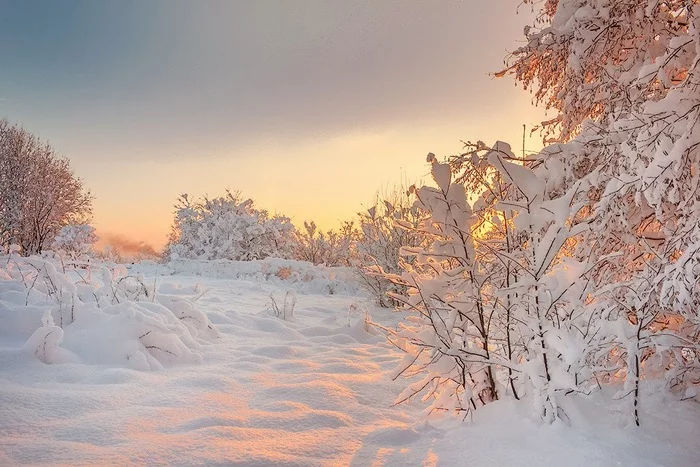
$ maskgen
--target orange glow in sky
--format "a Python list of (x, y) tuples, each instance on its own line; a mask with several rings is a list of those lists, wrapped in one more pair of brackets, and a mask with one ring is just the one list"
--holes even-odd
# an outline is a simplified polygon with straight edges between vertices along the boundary
[[(290, 216), (295, 224), (314, 219), (322, 229), (334, 228), (369, 204), (377, 191), (403, 180), (416, 181), (430, 172), (424, 161), (428, 151), (442, 157), (461, 151), (461, 140), (508, 141), (519, 149), (523, 124), (536, 125), (544, 116), (510, 78), (496, 79), (492, 75), (504, 67), (504, 57), (522, 43), (522, 28), (533, 21), (532, 7), (517, 0), (491, 2), (462, 0), (387, 2), (178, 2), (155, 0), (115, 6), (107, 2), (44, 3), (41, 18), (21, 2), (15, 4), (0, 34), (0, 48), (8, 74), (0, 75), (0, 114), (49, 142), (72, 161), (75, 171), (95, 195), (94, 222), (99, 234), (162, 246), (170, 229), (174, 201), (182, 194), (218, 196), (228, 188), (254, 200), (260, 208)], [(19, 26), (24, 21), (42, 21), (30, 34)], [(528, 150), (541, 147), (536, 138), (528, 141)]]
[[(77, 169), (96, 196), (94, 221), (98, 231), (145, 241), (157, 247), (164, 245), (172, 221), (173, 205), (178, 195), (186, 192), (196, 196), (223, 194), (225, 189), (240, 190), (244, 196), (252, 198), (260, 207), (289, 216), (297, 226), (305, 220), (314, 220), (322, 229), (337, 228), (342, 220), (349, 219), (369, 205), (378, 190), (391, 187), (405, 179), (413, 183), (427, 178), (430, 168), (425, 158), (429, 151), (441, 157), (457, 153), (461, 148), (461, 139), (482, 139), (490, 145), (498, 139), (522, 141), (522, 120), (535, 113), (525, 105), (519, 115), (500, 122), (465, 122), (461, 125), (450, 122), (384, 130), (373, 133), (351, 133), (287, 145), (272, 141), (246, 147), (213, 149), (211, 153), (163, 162), (154, 162), (147, 159), (126, 161), (106, 173), (90, 166), (83, 169), (79, 163)], [(527, 140), (527, 149), (539, 148), (538, 136)], [(114, 180), (127, 180), (128, 188)], [(227, 156), (236, 153), (236, 158)]]

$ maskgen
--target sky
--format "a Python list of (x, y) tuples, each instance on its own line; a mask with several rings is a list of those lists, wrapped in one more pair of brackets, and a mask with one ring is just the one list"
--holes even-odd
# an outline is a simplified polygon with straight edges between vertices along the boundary
[[(490, 74), (503, 68), (503, 59), (523, 41), (523, 27), (532, 21), (532, 11), (519, 0), (365, 1), (259, 1), (97, 0), (75, 1), (0, 0), (0, 114), (48, 141), (67, 158), (94, 196), (94, 223), (100, 235), (163, 246), (172, 221), (174, 203), (179, 193), (216, 196), (228, 189), (237, 190), (263, 208), (290, 216), (295, 224), (313, 219), (323, 228), (333, 228), (370, 204), (376, 192), (404, 180), (418, 181), (430, 171), (424, 159), (429, 151), (441, 157), (459, 152), (462, 140), (509, 141), (520, 148), (524, 123), (530, 128), (543, 119), (544, 112), (531, 106), (531, 96), (509, 78), (497, 79)], [(526, 142), (529, 150), (541, 146), (537, 134)]]

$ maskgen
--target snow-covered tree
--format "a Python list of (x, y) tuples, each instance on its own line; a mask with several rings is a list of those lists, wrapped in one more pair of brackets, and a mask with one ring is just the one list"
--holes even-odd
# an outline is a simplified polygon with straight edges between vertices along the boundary
[(293, 227), (288, 217), (276, 215), (271, 217), (267, 211), (256, 209), (252, 200), (244, 200), (236, 193), (227, 192), (225, 196), (213, 199), (205, 198), (200, 201), (192, 200), (186, 193), (178, 199), (173, 228), (167, 249), (169, 257), (173, 259), (179, 258), (208, 260), (217, 259), (244, 260), (262, 259), (270, 256), (287, 257), (291, 254)]
[(620, 395), (634, 399), (634, 421), (638, 423), (639, 380), (646, 375), (664, 382), (667, 388), (682, 394), (695, 391), (692, 383), (698, 379), (698, 310), (700, 306), (700, 192), (699, 153), (700, 83), (696, 65), (700, 59), (700, 6), (696, 1), (548, 0), (535, 27), (526, 30), (527, 44), (515, 52), (509, 68), (520, 82), (535, 92), (535, 99), (556, 112), (556, 116), (543, 125), (546, 135), (558, 143), (545, 148), (541, 158), (555, 176), (551, 182), (562, 191), (583, 180), (592, 187), (580, 198), (587, 203), (593, 235), (584, 249), (597, 260), (615, 256), (596, 277), (596, 303), (607, 304), (606, 320), (620, 323), (614, 341), (626, 359), (624, 379), (628, 387)]
[[(535, 25), (526, 29), (527, 44), (514, 52), (504, 74), (511, 73), (556, 115), (541, 125), (548, 145), (537, 155), (518, 158), (502, 142), (490, 149), (479, 143), (451, 161), (455, 183), (442, 163), (433, 175), (444, 199), (421, 206), (432, 214), (427, 226), (438, 239), (429, 249), (411, 251), (420, 261), (393, 279), (411, 287), (403, 302), (419, 316), (397, 334), (396, 345), (408, 351), (410, 367), (433, 373), (430, 389), (455, 384), (463, 389), (446, 391), (464, 409), (464, 394), (471, 397), (478, 380), (472, 380), (470, 389), (460, 385), (452, 367), (438, 363), (449, 359), (489, 366), (515, 395), (531, 394), (544, 420), (567, 419), (559, 403), (563, 394), (590, 392), (603, 383), (619, 388), (615, 397), (628, 407), (633, 422), (640, 425), (641, 380), (684, 398), (697, 397), (700, 374), (700, 171), (700, 83), (696, 68), (700, 58), (700, 6), (694, 1), (546, 0)], [(490, 304), (488, 347), (477, 339), (479, 328), (472, 321), (464, 328), (465, 303)], [(442, 226), (462, 214), (463, 255), (455, 263), (455, 255), (438, 249), (457, 238)], [(450, 200), (452, 186), (479, 198), (468, 211), (461, 196)], [(474, 350), (465, 361), (456, 336), (470, 335)], [(465, 267), (478, 271), (488, 280), (463, 279)], [(498, 396), (504, 391), (495, 384)]]
[[(589, 284), (585, 279), (587, 265), (567, 257), (567, 247), (588, 225), (576, 219), (581, 206), (573, 203), (578, 187), (561, 196), (550, 197), (546, 188), (546, 173), (539, 173), (529, 167), (534, 161), (517, 160), (506, 143), (497, 143), (492, 149), (479, 145), (449, 163), (439, 163), (431, 154), (432, 172), (437, 187), (425, 186), (417, 191), (416, 207), (428, 214), (417, 228), (434, 241), (428, 247), (404, 248), (401, 253), (417, 258), (412, 265), (405, 265), (403, 274), (387, 277), (408, 289), (406, 295), (393, 295), (413, 315), (392, 337), (394, 344), (408, 354), (398, 372), (406, 374), (422, 373), (424, 377), (404, 391), (402, 399), (424, 391), (435, 409), (469, 411), (505, 395), (532, 397), (538, 413), (548, 422), (564, 414), (557, 400), (562, 393), (581, 391), (585, 384), (580, 375), (586, 347), (586, 313), (579, 307)], [(469, 202), (466, 187), (477, 197), (472, 207)]]
[(84, 188), (81, 180), (75, 176), (68, 160), (57, 155), (51, 147), (18, 126), (11, 125), (8, 121), (3, 119), (0, 123), (0, 245), (7, 246), (11, 244), (19, 245), (23, 254), (28, 255), (40, 252), (50, 244), (63, 226), (73, 223), (84, 223), (91, 215), (92, 196)]
[(423, 391), (436, 410), (470, 410), (496, 399), (497, 395), (489, 338), (493, 304), (486, 304), (483, 276), (477, 259), (474, 231), (477, 220), (472, 211), (463, 184), (452, 184), (449, 164), (439, 164), (431, 154), (432, 174), (438, 187), (425, 186), (416, 191), (415, 208), (425, 214), (416, 228), (403, 223), (405, 229), (421, 233), (423, 237), (433, 239), (426, 247), (402, 247), (401, 254), (415, 258), (414, 264), (403, 263), (406, 272), (400, 275), (387, 274), (386, 278), (401, 286), (405, 293), (393, 293), (392, 297), (414, 315), (392, 337), (393, 343), (407, 354), (397, 374), (423, 373), (423, 378), (408, 387), (400, 397), (402, 401)]

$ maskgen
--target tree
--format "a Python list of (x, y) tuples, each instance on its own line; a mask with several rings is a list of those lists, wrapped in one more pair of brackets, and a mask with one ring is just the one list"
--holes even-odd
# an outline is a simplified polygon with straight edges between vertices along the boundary
[(85, 223), (91, 217), (92, 195), (83, 188), (82, 180), (75, 176), (68, 159), (58, 156), (50, 145), (43, 143), (37, 138), (18, 126), (12, 125), (4, 118), (0, 123), (0, 244), (6, 247), (11, 244), (20, 245), (22, 254), (27, 255), (39, 253), (54, 239), (63, 226), (74, 223)]
[[(393, 295), (413, 316), (392, 335), (394, 344), (408, 354), (398, 374), (423, 374), (423, 379), (412, 385), (399, 397), (403, 400), (423, 391), (436, 409), (468, 412), (509, 394), (517, 399), (526, 394), (531, 395), (538, 413), (548, 422), (564, 414), (558, 400), (563, 393), (580, 391), (585, 382), (579, 376), (585, 356), (585, 340), (590, 335), (586, 312), (581, 312), (581, 300), (590, 284), (585, 279), (586, 265), (567, 257), (568, 243), (586, 230), (587, 222), (576, 219), (580, 205), (573, 203), (578, 187), (562, 196), (550, 196), (546, 188), (547, 174), (530, 168), (532, 161), (517, 160), (507, 144), (498, 142), (492, 149), (477, 144), (465, 154), (453, 159), (452, 164), (439, 163), (431, 153), (432, 173), (437, 187), (425, 186), (416, 191), (416, 204), (426, 215), (416, 229), (432, 240), (428, 245), (403, 249), (403, 253), (417, 258), (402, 274), (387, 277), (407, 288), (406, 293)], [(468, 201), (467, 186), (477, 198), (472, 207)]]
[(596, 277), (595, 302), (606, 309), (606, 321), (619, 323), (617, 337), (606, 347), (615, 346), (626, 357), (626, 386), (620, 397), (633, 398), (633, 421), (638, 424), (639, 380), (649, 374), (677, 393), (684, 394), (699, 378), (700, 288), (697, 281), (700, 274), (700, 127), (700, 77), (696, 71), (700, 56), (699, 6), (696, 1), (548, 0), (535, 27), (526, 29), (527, 45), (514, 52), (509, 69), (524, 86), (535, 91), (535, 100), (556, 111), (556, 116), (543, 125), (545, 133), (554, 144), (544, 149), (541, 158), (559, 176), (551, 181), (562, 191), (583, 180), (592, 186), (580, 199), (587, 203), (593, 234), (584, 247), (597, 260), (615, 256)]
[[(395, 281), (410, 286), (404, 304), (422, 316), (397, 334), (396, 345), (409, 352), (408, 365), (434, 374), (432, 395), (439, 385), (457, 384), (458, 390), (441, 391), (455, 398), (472, 394), (480, 379), (455, 378), (454, 368), (490, 367), (500, 381), (506, 368), (512, 393), (531, 394), (543, 420), (568, 419), (559, 402), (563, 395), (592, 392), (604, 382), (620, 389), (614, 397), (627, 407), (633, 423), (640, 425), (640, 382), (683, 398), (697, 397), (697, 382), (700, 378), (700, 178), (700, 79), (696, 73), (700, 57), (700, 6), (694, 1), (546, 0), (534, 26), (525, 29), (527, 44), (514, 52), (501, 76), (510, 73), (556, 116), (541, 125), (547, 146), (538, 154), (517, 159), (504, 143), (489, 149), (480, 142), (452, 160), (453, 183), (445, 165), (434, 163), (434, 178), (442, 194), (423, 188), (418, 193), (434, 193), (435, 202), (423, 204), (432, 219), (425, 225), (437, 238), (429, 250), (414, 251), (424, 266), (407, 268)], [(472, 208), (467, 210), (461, 197), (448, 194), (454, 185), (482, 195)], [(489, 305), (488, 348), (479, 329), (478, 306)], [(462, 350), (460, 336), (469, 336), (469, 351)], [(446, 359), (455, 361), (454, 367), (437, 364)], [(447, 222), (459, 218), (463, 219), (448, 229)], [(464, 246), (460, 255), (454, 245)]]

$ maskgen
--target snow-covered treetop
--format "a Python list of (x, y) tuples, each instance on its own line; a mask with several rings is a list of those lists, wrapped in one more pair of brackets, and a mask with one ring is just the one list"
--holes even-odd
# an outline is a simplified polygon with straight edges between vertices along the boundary
[[(655, 0), (547, 0), (534, 26), (525, 28), (527, 44), (513, 52), (507, 69), (498, 74), (515, 73), (516, 80), (535, 92), (534, 100), (557, 112), (556, 116), (543, 124), (546, 134), (554, 140), (565, 141), (579, 133), (586, 118), (600, 121), (612, 116), (629, 113), (642, 103), (661, 99), (672, 89), (689, 80), (697, 60), (698, 46), (697, 2), (684, 0), (672, 0), (660, 2)], [(537, 3), (532, 0), (525, 3)]]

